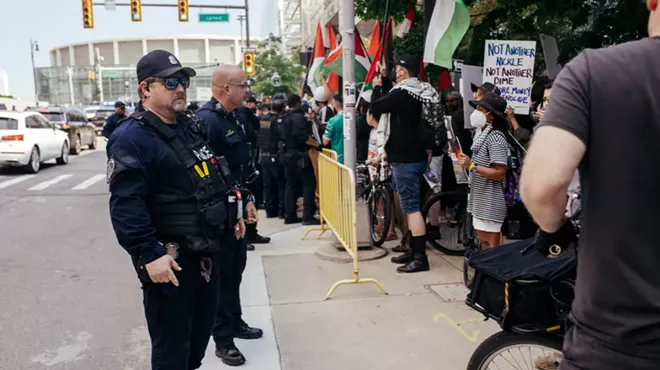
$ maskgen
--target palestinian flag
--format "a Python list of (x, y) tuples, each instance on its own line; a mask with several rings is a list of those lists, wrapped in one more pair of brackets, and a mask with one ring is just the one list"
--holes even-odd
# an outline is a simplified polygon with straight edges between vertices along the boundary
[[(364, 81), (371, 63), (369, 57), (360, 37), (358, 30), (356, 27), (354, 31), (355, 53), (355, 81)], [(343, 76), (343, 63), (342, 58), (343, 50), (343, 46), (341, 45), (331, 51), (326, 59), (324, 65), (324, 69), (329, 72), (331, 72), (339, 76)]]
[(452, 90), (453, 92), (453, 87), (450, 76), (449, 72), (446, 70), (442, 70), (439, 76), (439, 77), (437, 90), (440, 92), (442, 97), (446, 97)]
[(307, 74), (306, 81), (312, 92), (314, 92), (319, 86), (323, 86), (321, 81), (320, 74), (326, 57), (321, 26), (318, 23), (317, 28), (315, 42), (312, 54), (312, 59)]
[(447, 68), (452, 69), (452, 60), (453, 54), (456, 49), (469, 28), (470, 22), (470, 16), (467, 8), (462, 0), (437, 0), (434, 7), (426, 36), (423, 61)]
[(397, 37), (402, 38), (406, 34), (412, 29), (414, 25), (415, 7), (412, 7), (407, 13), (403, 21), (399, 27), (397, 35)]

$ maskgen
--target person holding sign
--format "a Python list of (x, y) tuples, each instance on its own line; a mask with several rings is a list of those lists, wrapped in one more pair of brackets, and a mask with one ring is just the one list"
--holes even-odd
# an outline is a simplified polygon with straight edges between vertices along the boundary
[(458, 156), (459, 163), (470, 172), (471, 179), (470, 183), (471, 189), (468, 210), (473, 216), (473, 225), (476, 230), (483, 249), (487, 249), (501, 245), (501, 229), (507, 214), (507, 207), (504, 196), (503, 188), (506, 174), (509, 151), (507, 139), (508, 123), (506, 113), (507, 103), (500, 95), (488, 92), (478, 100), (472, 100), (469, 104), (476, 109), (474, 120), (480, 120), (484, 128), (480, 134), (476, 137), (471, 148), (473, 154), (472, 159), (462, 152)]

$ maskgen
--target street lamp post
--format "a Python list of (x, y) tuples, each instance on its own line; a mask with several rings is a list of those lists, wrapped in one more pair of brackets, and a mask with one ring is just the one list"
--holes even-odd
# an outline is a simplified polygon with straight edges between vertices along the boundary
[(31, 59), (33, 72), (34, 90), (35, 98), (35, 102), (38, 102), (39, 98), (38, 86), (37, 81), (37, 75), (35, 65), (34, 56), (34, 52), (39, 50), (38, 42), (35, 40), (30, 39), (30, 43)]

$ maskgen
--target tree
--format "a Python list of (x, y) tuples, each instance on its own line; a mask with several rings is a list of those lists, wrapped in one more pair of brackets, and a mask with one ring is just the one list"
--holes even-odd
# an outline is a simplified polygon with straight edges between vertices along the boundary
[[(282, 43), (281, 38), (271, 35), (259, 45), (256, 52), (255, 61), (256, 66), (255, 85), (252, 89), (255, 93), (271, 96), (279, 91), (287, 95), (298, 92), (301, 78), (305, 68), (295, 62), (293, 58), (285, 55), (281, 52)], [(277, 87), (272, 86), (271, 79), (276, 72), (281, 78), (281, 85)]]
[[(643, 1), (636, 0), (488, 0), (464, 1), (471, 13), (471, 26), (454, 55), (455, 58), (464, 60), (466, 64), (483, 65), (485, 41), (489, 39), (512, 40), (539, 40), (539, 35), (544, 34), (555, 37), (558, 42), (560, 63), (564, 64), (586, 48), (598, 48), (643, 38), (647, 33), (648, 12)], [(361, 16), (369, 16), (373, 18), (383, 18), (385, 6), (389, 6), (389, 14), (397, 21), (401, 20), (411, 6), (408, 1), (386, 0), (356, 0), (356, 13)], [(424, 41), (421, 31), (414, 27), (405, 38), (395, 43), (395, 52), (409, 50), (424, 50)], [(540, 43), (538, 43), (535, 66), (537, 76), (545, 70), (545, 64)]]

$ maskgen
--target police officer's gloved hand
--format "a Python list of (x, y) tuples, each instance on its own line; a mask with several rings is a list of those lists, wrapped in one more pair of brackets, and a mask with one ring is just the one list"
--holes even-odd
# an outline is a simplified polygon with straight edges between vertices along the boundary
[(566, 220), (559, 230), (553, 233), (549, 233), (539, 229), (534, 245), (535, 249), (544, 256), (555, 256), (562, 252), (564, 252), (577, 242), (577, 233), (574, 226), (570, 220)]
[(325, 148), (324, 147), (323, 143), (319, 143), (321, 144), (317, 147), (315, 148), (319, 151), (321, 151)]

